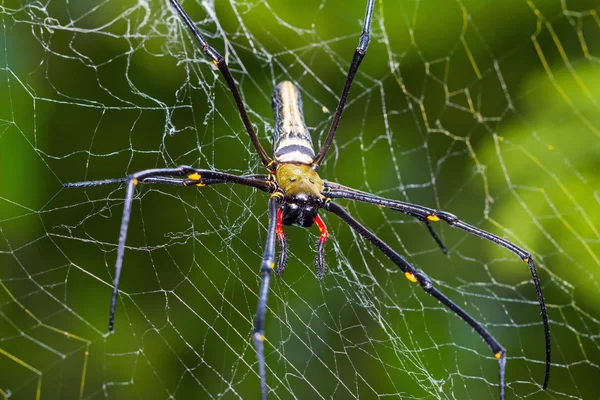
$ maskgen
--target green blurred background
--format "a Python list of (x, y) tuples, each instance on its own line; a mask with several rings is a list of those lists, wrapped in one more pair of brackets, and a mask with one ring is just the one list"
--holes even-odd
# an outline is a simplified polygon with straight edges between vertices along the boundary
[[(114, 334), (107, 335), (107, 319), (124, 190), (118, 186), (62, 190), (64, 182), (120, 177), (142, 169), (185, 164), (239, 174), (263, 172), (220, 75), (202, 55), (166, 1), (47, 1), (3, 0), (0, 11), (0, 395), (12, 398), (258, 398), (259, 390), (255, 351), (250, 339), (259, 283), (258, 270), (267, 224), (265, 196), (244, 188), (216, 187), (201, 189), (149, 186), (139, 188), (130, 225)], [(543, 334), (538, 306), (527, 267), (511, 253), (446, 226), (435, 226), (451, 253), (444, 257), (422, 225), (408, 217), (368, 206), (343, 203), (361, 221), (433, 278), (440, 289), (485, 325), (507, 349), (507, 398), (597, 398), (600, 375), (600, 235), (598, 231), (600, 208), (600, 1), (584, 1), (376, 0), (371, 45), (351, 92), (349, 103), (321, 176), (359, 189), (450, 211), (468, 222), (513, 241), (534, 254), (547, 303), (552, 334), (553, 368), (548, 391), (540, 391), (544, 367)], [(266, 328), (270, 398), (497, 398), (498, 365), (483, 342), (469, 327), (404, 278), (393, 265), (332, 216), (326, 217), (332, 236), (327, 246), (327, 277), (317, 282), (313, 264), (317, 229), (286, 228), (291, 254), (284, 277), (273, 282)], [(299, 85), (304, 99), (305, 118), (317, 146), (327, 131), (362, 24), (364, 0), (200, 2), (188, 0), (182, 4), (213, 46), (226, 56), (264, 146), (270, 147), (270, 92), (279, 81), (289, 79)]]

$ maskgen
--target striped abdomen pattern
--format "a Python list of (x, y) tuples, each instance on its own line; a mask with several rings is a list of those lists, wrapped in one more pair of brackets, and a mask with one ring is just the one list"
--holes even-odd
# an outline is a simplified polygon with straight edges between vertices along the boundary
[(272, 97), (272, 106), (275, 118), (275, 124), (273, 132), (273, 149), (275, 161), (279, 163), (288, 163), (311, 164), (314, 160), (315, 155), (310, 135), (305, 123), (302, 111), (302, 102), (301, 95), (297, 87), (291, 82), (287, 81), (283, 81), (275, 87)]

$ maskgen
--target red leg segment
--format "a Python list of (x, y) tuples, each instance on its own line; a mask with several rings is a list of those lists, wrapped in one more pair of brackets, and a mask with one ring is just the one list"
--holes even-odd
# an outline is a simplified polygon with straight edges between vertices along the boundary
[(320, 231), (320, 237), (317, 243), (317, 256), (315, 262), (317, 270), (317, 279), (322, 280), (325, 274), (324, 259), (324, 249), (325, 243), (328, 237), (328, 231), (326, 226), (324, 222), (318, 214), (315, 219), (315, 221)]
[(277, 215), (276, 228), (276, 234), (279, 242), (280, 248), (280, 254), (278, 262), (278, 266), (276, 271), (276, 275), (281, 276), (285, 268), (286, 263), (287, 259), (287, 242), (285, 236), (283, 232), (282, 215), (282, 210), (278, 209)]

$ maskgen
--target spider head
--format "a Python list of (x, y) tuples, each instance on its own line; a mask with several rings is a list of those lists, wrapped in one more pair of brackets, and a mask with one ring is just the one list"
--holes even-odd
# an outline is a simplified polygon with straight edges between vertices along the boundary
[(318, 210), (322, 202), (319, 198), (315, 199), (305, 195), (306, 194), (298, 194), (300, 195), (285, 196), (284, 200), (285, 202), (282, 208), (282, 223), (286, 225), (291, 225), (295, 223), (303, 227), (308, 227), (312, 226), (318, 213)]
[(284, 191), (284, 204), (282, 208), (282, 223), (286, 225), (290, 225), (295, 223), (303, 227), (308, 227), (312, 226), (317, 215), (318, 209), (323, 205), (323, 197), (321, 193), (323, 190), (323, 181), (316, 172), (310, 166), (302, 164), (286, 164), (279, 165), (275, 174), (276, 179), (279, 186)]

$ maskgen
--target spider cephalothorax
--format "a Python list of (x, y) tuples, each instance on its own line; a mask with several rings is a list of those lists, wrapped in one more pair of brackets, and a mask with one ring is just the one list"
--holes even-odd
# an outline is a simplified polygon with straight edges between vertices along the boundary
[[(543, 296), (531, 254), (505, 239), (466, 223), (449, 213), (418, 205), (390, 199), (349, 188), (336, 183), (323, 181), (316, 172), (323, 161), (332, 143), (353, 81), (369, 44), (369, 34), (375, 0), (367, 0), (367, 7), (361, 35), (347, 74), (346, 81), (328, 132), (319, 153), (315, 155), (310, 134), (304, 122), (300, 91), (291, 81), (284, 81), (277, 85), (273, 93), (272, 104), (275, 116), (273, 135), (273, 159), (270, 158), (260, 143), (233, 78), (224, 58), (208, 44), (177, 0), (169, 0), (192, 33), (205, 55), (211, 58), (223, 76), (232, 94), (244, 125), (261, 161), (270, 174), (239, 176), (212, 170), (202, 170), (186, 166), (150, 169), (134, 173), (123, 178), (65, 184), (65, 187), (82, 187), (121, 183), (127, 183), (127, 189), (117, 251), (113, 292), (109, 320), (109, 331), (112, 331), (117, 300), (119, 279), (125, 250), (125, 244), (135, 188), (138, 183), (195, 186), (229, 183), (248, 186), (270, 194), (268, 205), (269, 222), (266, 243), (260, 268), (261, 284), (258, 294), (258, 304), (252, 336), (257, 350), (261, 397), (265, 400), (268, 392), (264, 344), (264, 325), (271, 277), (274, 270), (279, 276), (283, 272), (287, 250), (282, 225), (297, 224), (307, 228), (316, 223), (321, 232), (317, 245), (317, 278), (324, 278), (323, 248), (328, 235), (325, 225), (318, 212), (321, 208), (337, 216), (358, 234), (384, 253), (403, 273), (410, 282), (419, 283), (423, 290), (445, 306), (477, 332), (486, 343), (499, 363), (499, 382), (500, 400), (505, 398), (505, 377), (506, 351), (487, 329), (435, 287), (434, 283), (423, 271), (416, 268), (372, 232), (362, 225), (333, 199), (345, 199), (376, 205), (400, 212), (423, 221), (440, 247), (446, 249), (431, 227), (430, 222), (444, 221), (452, 227), (492, 242), (510, 251), (528, 264), (537, 293), (545, 335), (546, 367), (543, 388), (547, 387), (551, 365), (549, 324)], [(275, 250), (278, 238), (280, 247), (279, 267), (275, 269)]]
[(323, 204), (324, 197), (321, 193), (323, 192), (324, 184), (322, 180), (314, 169), (307, 165), (301, 164), (281, 164), (276, 171), (276, 181), (283, 192), (282, 223), (285, 225), (297, 224), (303, 227), (308, 227), (312, 226), (318, 214), (318, 210)]

